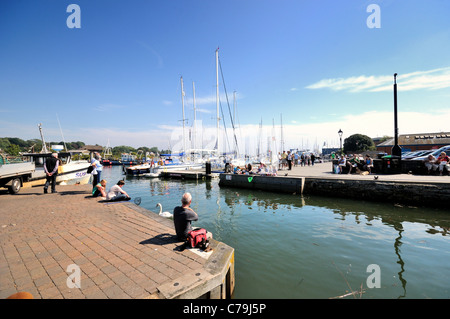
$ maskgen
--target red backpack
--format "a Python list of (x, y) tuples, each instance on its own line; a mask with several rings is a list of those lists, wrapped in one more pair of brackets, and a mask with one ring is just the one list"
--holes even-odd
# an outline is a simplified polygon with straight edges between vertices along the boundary
[(187, 239), (188, 244), (193, 248), (199, 248), (204, 249), (208, 247), (209, 243), (206, 236), (207, 232), (205, 228), (198, 228), (200, 229), (196, 229), (189, 231)]

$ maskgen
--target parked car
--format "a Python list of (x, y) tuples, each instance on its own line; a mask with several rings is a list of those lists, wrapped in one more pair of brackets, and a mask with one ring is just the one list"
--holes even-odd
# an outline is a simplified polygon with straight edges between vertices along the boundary
[(405, 156), (402, 155), (402, 160), (406, 160), (415, 158), (421, 156), (426, 156), (433, 152), (435, 150), (422, 150), (420, 151), (412, 152)]
[(437, 158), (440, 154), (442, 152), (446, 152), (444, 153), (450, 154), (450, 145), (446, 145), (448, 146), (441, 147), (440, 149), (435, 150), (430, 153), (426, 155), (421, 156), (417, 157), (416, 157), (410, 160), (417, 161), (422, 161), (426, 159), (428, 155), (430, 155), (430, 154)]

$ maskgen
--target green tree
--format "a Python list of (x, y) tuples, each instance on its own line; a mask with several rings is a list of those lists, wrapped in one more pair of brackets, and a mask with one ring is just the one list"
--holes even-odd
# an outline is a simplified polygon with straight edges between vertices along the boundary
[(7, 148), (12, 144), (9, 141), (9, 139), (5, 137), (6, 138), (0, 138), (0, 149), (5, 150), (7, 149), (5, 148)]
[(7, 154), (14, 156), (18, 156), (21, 151), (21, 149), (18, 145), (14, 144), (10, 144), (5, 150)]
[(380, 143), (384, 142), (392, 138), (393, 137), (385, 135), (380, 139)]
[(42, 141), (39, 139), (31, 139), (26, 141), (27, 143), (26, 151), (35, 152), (40, 152), (40, 151), (42, 148)]
[(10, 137), (11, 138), (8, 138), (11, 144), (14, 144), (20, 147), (21, 148), (27, 147), (28, 145), (29, 144), (25, 141), (23, 139)]
[(114, 157), (120, 157), (122, 153), (132, 153), (132, 152), (136, 153), (137, 150), (134, 148), (130, 146), (120, 145), (122, 146), (117, 146), (113, 148), (112, 147), (112, 152)]
[(375, 150), (375, 146), (373, 140), (369, 137), (365, 135), (361, 134), (353, 134), (344, 140), (344, 146), (343, 144), (344, 151), (345, 153), (352, 152), (362, 152), (370, 150)]

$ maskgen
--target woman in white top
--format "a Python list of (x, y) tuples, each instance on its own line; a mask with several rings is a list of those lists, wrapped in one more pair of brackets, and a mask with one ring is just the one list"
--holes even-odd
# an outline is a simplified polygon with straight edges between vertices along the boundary
[(107, 200), (112, 201), (125, 200), (129, 200), (131, 199), (129, 195), (122, 189), (122, 186), (126, 184), (125, 183), (123, 180), (120, 180), (116, 185), (112, 186), (108, 193), (106, 197)]
[(100, 162), (101, 158), (100, 154), (98, 152), (94, 152), (94, 156), (91, 161), (91, 165), (95, 168), (94, 169), (91, 174), (93, 175), (93, 189), (101, 180), (101, 175), (103, 166)]

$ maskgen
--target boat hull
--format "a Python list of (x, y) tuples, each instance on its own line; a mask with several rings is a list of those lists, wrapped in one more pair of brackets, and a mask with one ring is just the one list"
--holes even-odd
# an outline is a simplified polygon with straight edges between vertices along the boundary
[[(58, 174), (56, 178), (56, 183), (64, 185), (77, 184), (88, 184), (91, 176), (92, 175), (87, 173), (87, 168), (91, 165), (83, 160), (82, 162), (72, 162), (68, 164), (62, 165), (58, 168)], [(38, 167), (32, 175), (29, 181), (25, 186), (40, 186), (45, 184), (46, 180), (46, 175), (43, 167)]]
[(192, 170), (198, 170), (203, 168), (203, 164), (199, 163), (197, 164), (172, 164), (157, 166), (150, 167), (150, 165), (142, 164), (144, 165), (131, 166), (126, 168), (126, 174), (132, 176), (138, 176), (157, 177), (163, 172), (177, 171)]
[(150, 165), (144, 164), (140, 165), (130, 166), (125, 169), (127, 175), (136, 176), (144, 175), (145, 174), (150, 173), (150, 169), (151, 169)]

